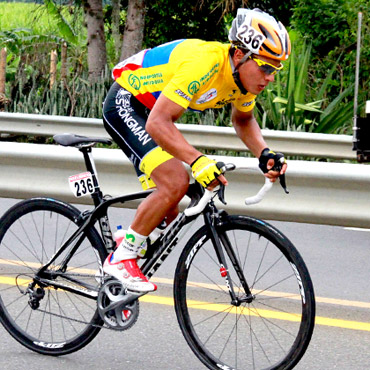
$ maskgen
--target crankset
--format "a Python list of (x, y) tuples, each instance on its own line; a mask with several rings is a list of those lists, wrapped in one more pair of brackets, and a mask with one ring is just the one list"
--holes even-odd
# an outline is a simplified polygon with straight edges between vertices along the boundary
[(108, 327), (115, 330), (126, 330), (132, 327), (137, 321), (139, 313), (139, 303), (138, 298), (144, 294), (127, 291), (117, 279), (110, 279), (104, 283), (99, 290), (97, 301), (99, 315)]

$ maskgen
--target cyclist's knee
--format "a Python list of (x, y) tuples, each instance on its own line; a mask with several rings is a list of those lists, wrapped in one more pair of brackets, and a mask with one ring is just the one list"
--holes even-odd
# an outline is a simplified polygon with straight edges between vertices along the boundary
[(188, 190), (189, 184), (189, 177), (186, 171), (184, 171), (184, 173), (181, 179), (176, 180), (174, 184), (174, 182), (171, 183), (177, 188), (176, 190), (172, 189), (170, 190), (175, 191), (175, 192), (179, 202), (186, 194)]
[(173, 159), (158, 167), (152, 172), (151, 176), (156, 184), (158, 192), (160, 193), (166, 203), (175, 204), (183, 198), (187, 191), (189, 184), (189, 177), (187, 172), (180, 161), (175, 159)]
[(157, 187), (159, 191), (172, 203), (178, 203), (185, 195), (188, 189), (189, 183), (189, 179), (188, 175), (185, 170), (185, 173), (176, 175), (176, 178), (169, 176), (165, 179), (164, 183)]

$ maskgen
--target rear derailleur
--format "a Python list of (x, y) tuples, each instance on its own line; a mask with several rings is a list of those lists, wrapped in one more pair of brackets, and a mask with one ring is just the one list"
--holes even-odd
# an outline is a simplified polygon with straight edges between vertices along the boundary
[(28, 285), (28, 286), (26, 290), (27, 291), (21, 292), (26, 295), (27, 294), (29, 295), (29, 299), (28, 303), (30, 307), (34, 310), (38, 309), (40, 305), (40, 301), (44, 298), (45, 294), (45, 291), (43, 287), (37, 286), (36, 286), (34, 282), (33, 282)]

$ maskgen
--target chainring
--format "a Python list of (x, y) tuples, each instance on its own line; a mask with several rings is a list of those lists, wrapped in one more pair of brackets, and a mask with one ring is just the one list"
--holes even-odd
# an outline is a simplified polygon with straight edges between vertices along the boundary
[(128, 299), (132, 294), (127, 291), (117, 279), (110, 279), (104, 283), (99, 290), (97, 302), (98, 310), (100, 316), (105, 323), (109, 328), (120, 331), (126, 330), (132, 327), (137, 321), (139, 314), (139, 303), (138, 299)]

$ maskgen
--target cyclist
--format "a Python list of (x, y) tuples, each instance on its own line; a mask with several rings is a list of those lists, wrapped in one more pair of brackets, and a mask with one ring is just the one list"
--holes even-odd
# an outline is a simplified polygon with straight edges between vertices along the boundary
[[(264, 90), (269, 83), (274, 81), (274, 75), (283, 68), (281, 61), (287, 59), (290, 53), (290, 39), (283, 25), (268, 14), (258, 9), (238, 9), (237, 15), (228, 34), (231, 45), (192, 39), (177, 40), (151, 49), (144, 50), (116, 65), (113, 70), (114, 82), (104, 102), (103, 115), (105, 128), (132, 162), (144, 189), (157, 188), (140, 205), (124, 239), (113, 254), (109, 255), (104, 264), (104, 271), (120, 280), (124, 286), (133, 291), (148, 292), (156, 290), (156, 285), (148, 281), (137, 265), (137, 257), (149, 235), (158, 234), (158, 227), (164, 219), (168, 225), (178, 215), (178, 204), (187, 192), (189, 181), (187, 172), (182, 162), (190, 164), (194, 179), (210, 190), (220, 183), (227, 185), (227, 181), (216, 162), (203, 154), (188, 143), (173, 123), (188, 109), (202, 111), (209, 108), (221, 108), (228, 103), (232, 104), (232, 121), (237, 134), (255, 156), (259, 158), (260, 167), (267, 177), (274, 181), (287, 170), (285, 160), (281, 153), (275, 153), (268, 148), (253, 114), (256, 96)], [(272, 170), (277, 161), (284, 163), (280, 171)]]

